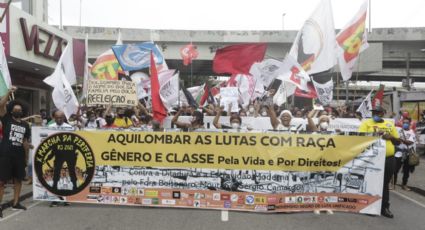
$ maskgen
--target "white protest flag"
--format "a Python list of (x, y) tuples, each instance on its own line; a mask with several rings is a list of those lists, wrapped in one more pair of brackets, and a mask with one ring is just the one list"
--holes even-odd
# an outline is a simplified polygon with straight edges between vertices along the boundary
[(12, 85), (9, 71), (7, 61), (5, 54), (3, 43), (3, 42), (0, 36), (0, 53), (1, 57), (0, 64), (0, 96), (5, 96)]
[[(201, 93), (203, 94), (204, 90), (205, 84), (204, 84), (200, 86), (196, 86), (188, 88), (187, 89), (190, 94), (191, 94), (194, 99), (198, 98)], [(186, 97), (183, 91), (184, 90), (180, 90), (180, 103), (183, 104), (188, 104)]]
[(160, 48), (156, 45), (155, 45), (159, 51), (162, 57), (164, 57), (164, 59), (162, 63), (163, 64), (158, 64), (156, 65), (158, 72), (165, 71), (163, 70), (167, 70), (169, 69), (165, 59), (165, 57), (162, 52)]
[(322, 0), (309, 18), (307, 19), (302, 28), (298, 33), (290, 51), (290, 55), (301, 65), (308, 74), (312, 74), (330, 70), (336, 63), (336, 54), (335, 49), (336, 45), (334, 24), (332, 10), (330, 0)]
[(87, 96), (88, 82), (90, 78), (89, 77), (89, 70), (88, 53), (88, 34), (86, 34), (85, 43), (85, 62), (84, 69), (83, 82), (83, 86), (81, 98), (80, 98), (81, 100)]
[(238, 88), (239, 94), (239, 98), (242, 103), (244, 107), (248, 106), (255, 92), (255, 86), (256, 83), (252, 75), (237, 74), (235, 78), (233, 79), (236, 81), (236, 85)]
[[(284, 64), (283, 72), (276, 78), (282, 80), (283, 82), (292, 84), (299, 88), (299, 89), (304, 91), (309, 92), (309, 90), (307, 84), (310, 80), (309, 76), (293, 57), (289, 55), (288, 54), (283, 62)], [(288, 96), (289, 96), (295, 93), (295, 90), (291, 90), (294, 88), (292, 87), (288, 88), (290, 86), (287, 86), (288, 91)]]
[(63, 52), (52, 75), (44, 79), (44, 82), (49, 85), (53, 87), (57, 86), (58, 85), (56, 81), (60, 80), (61, 79), (56, 76), (63, 73), (64, 77), (70, 85), (76, 84), (76, 74), (74, 66), (73, 57), (73, 52), (72, 45), (73, 44), (69, 43), (68, 44), (63, 51)]
[(220, 102), (220, 106), (224, 106), (225, 110), (226, 112), (228, 108), (231, 105), (230, 111), (233, 112), (239, 112), (238, 101), (239, 95), (238, 88), (236, 87), (226, 87), (224, 88), (220, 88), (220, 95), (221, 97)]
[(54, 87), (52, 95), (53, 102), (58, 109), (64, 112), (66, 117), (69, 118), (73, 114), (75, 114), (78, 110), (78, 101), (67, 78), (68, 74), (73, 75), (75, 79), (75, 73), (71, 47), (68, 45), (64, 50), (60, 58), (54, 71), (50, 76), (46, 77), (43, 81), (50, 86)]
[(338, 61), (342, 77), (345, 82), (350, 79), (352, 75), (354, 65), (357, 61), (360, 52), (361, 52), (368, 48), (367, 38), (367, 34), (365, 28), (365, 22), (367, 14), (368, 2), (365, 0), (361, 6), (359, 10), (355, 16), (338, 34), (336, 38), (337, 44)]
[(322, 105), (328, 105), (332, 102), (333, 98), (333, 87), (334, 89), (333, 79), (329, 79), (331, 80), (323, 84), (318, 83), (313, 80), (312, 81), (313, 84), (315, 88), (317, 95), (318, 98)]
[(277, 76), (283, 71), (284, 65), (282, 62), (274, 59), (266, 59), (259, 63), (254, 63), (251, 67), (249, 72), (254, 78), (256, 82), (261, 83), (264, 87), (268, 87)]
[(371, 100), (372, 90), (363, 101), (360, 105), (356, 111), (356, 112), (360, 112), (362, 114), (362, 118), (370, 118), (372, 115), (372, 111), (371, 113), (372, 108), (372, 104)]
[(136, 90), (138, 99), (142, 99), (151, 95), (150, 90), (151, 87), (150, 78), (146, 73), (140, 72), (134, 72), (130, 77), (132, 81), (136, 84)]
[(297, 88), (297, 85), (292, 83), (289, 81), (282, 81), (278, 89), (273, 97), (273, 103), (279, 106), (287, 102), (287, 97), (293, 95), (295, 92)]
[(159, 82), (160, 86), (160, 97), (164, 105), (167, 109), (167, 110), (171, 110), (173, 106), (177, 104), (178, 103), (179, 81), (179, 72), (175, 73), (175, 70), (162, 70), (158, 75)]

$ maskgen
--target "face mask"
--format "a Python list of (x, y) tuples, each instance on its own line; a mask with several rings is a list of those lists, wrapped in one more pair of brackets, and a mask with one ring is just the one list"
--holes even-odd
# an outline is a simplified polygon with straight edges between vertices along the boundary
[(377, 122), (381, 122), (382, 120), (382, 118), (380, 116), (376, 115), (374, 115), (373, 118), (374, 121)]
[[(72, 126), (76, 125), (76, 122), (74, 121), (69, 121), (68, 124)], [(60, 125), (62, 124), (57, 124)]]
[(254, 108), (250, 107), (249, 110), (250, 113), (254, 113)]
[(240, 128), (240, 124), (238, 123), (231, 123), (231, 125), (233, 129), (237, 129)]
[(12, 112), (11, 115), (15, 118), (20, 118), (24, 115), (23, 114), (20, 110), (20, 112)]
[(260, 114), (263, 116), (267, 116), (267, 112), (265, 111), (264, 111)]
[(320, 124), (320, 128), (323, 130), (327, 130), (328, 126), (329, 128), (329, 123), (327, 122), (323, 122), (321, 123)]
[(409, 130), (410, 126), (408, 123), (404, 123), (402, 127), (403, 127), (404, 130)]

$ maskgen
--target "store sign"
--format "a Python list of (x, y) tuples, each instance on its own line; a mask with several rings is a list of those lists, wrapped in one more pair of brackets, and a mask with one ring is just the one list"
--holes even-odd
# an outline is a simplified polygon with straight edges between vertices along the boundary
[[(29, 51), (33, 50), (36, 55), (39, 55), (52, 60), (58, 61), (62, 53), (62, 45), (66, 44), (66, 39), (55, 34), (35, 24), (31, 28), (30, 34), (25, 18), (21, 18), (19, 19), (25, 44), (26, 50)], [(41, 34), (48, 37), (47, 41), (40, 38)], [(54, 52), (52, 56), (51, 52), (53, 49)], [(44, 47), (40, 46), (43, 44)]]

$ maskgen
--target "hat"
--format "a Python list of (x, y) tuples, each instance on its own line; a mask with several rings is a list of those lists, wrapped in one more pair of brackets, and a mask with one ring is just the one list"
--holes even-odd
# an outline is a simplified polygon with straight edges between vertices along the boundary
[(385, 112), (385, 109), (383, 107), (379, 106), (375, 106), (375, 108), (371, 108), (373, 109), (370, 111), (379, 112)]
[(292, 113), (288, 110), (284, 110), (280, 113), (279, 117), (280, 117), (284, 114), (286, 113), (290, 115), (291, 119), (292, 117)]

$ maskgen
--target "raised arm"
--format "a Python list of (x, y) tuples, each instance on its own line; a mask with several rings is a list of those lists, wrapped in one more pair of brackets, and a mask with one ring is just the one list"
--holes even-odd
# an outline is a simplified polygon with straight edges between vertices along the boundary
[(177, 127), (182, 128), (189, 128), (190, 126), (191, 125), (183, 122), (179, 122), (178, 119), (181, 113), (182, 113), (182, 109), (179, 109), (179, 110), (172, 119), (172, 123), (176, 125)]
[(276, 129), (280, 123), (274, 110), (273, 105), (268, 105), (267, 108), (268, 114), (270, 118), (271, 126), (272, 124), (273, 129)]
[(318, 130), (318, 129), (312, 118), (316, 116), (317, 110), (313, 110), (309, 112), (307, 116), (308, 123), (307, 130), (313, 132), (317, 132)]
[(1, 117), (5, 115), (7, 111), (6, 106), (8, 100), (10, 95), (15, 91), (16, 91), (17, 88), (14, 86), (12, 86), (8, 91), (0, 100), (0, 115)]
[(216, 109), (216, 113), (215, 117), (213, 121), (213, 125), (218, 129), (221, 129), (222, 127), (220, 123), (219, 122), (219, 121), (223, 108), (219, 106), (217, 106)]

